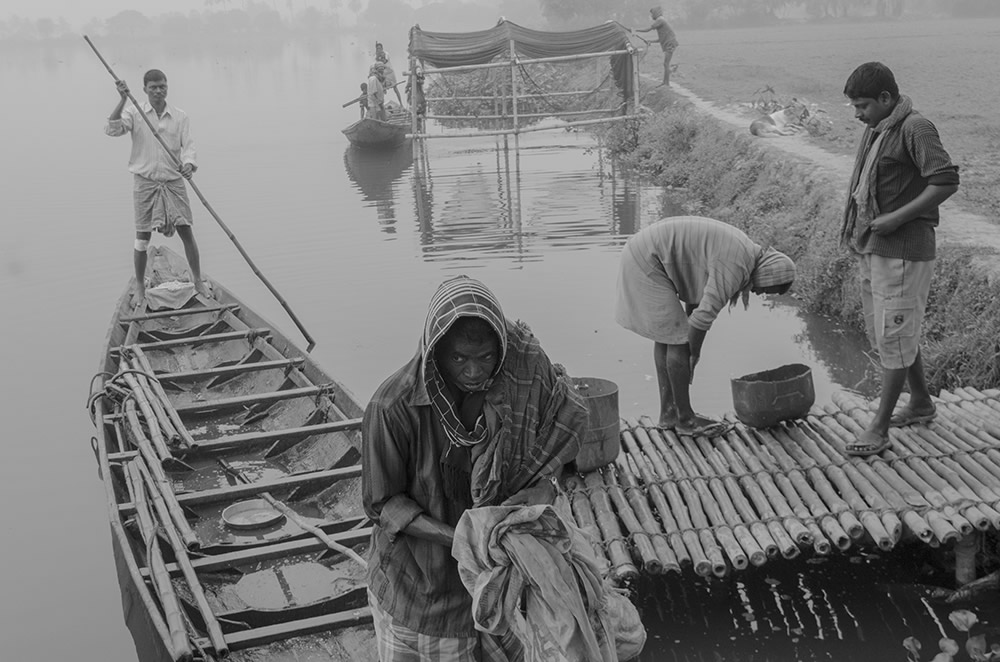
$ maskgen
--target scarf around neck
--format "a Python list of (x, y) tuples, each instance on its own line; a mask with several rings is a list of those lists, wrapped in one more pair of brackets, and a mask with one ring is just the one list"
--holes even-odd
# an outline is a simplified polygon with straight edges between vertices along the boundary
[(911, 99), (905, 95), (900, 95), (891, 113), (874, 127), (867, 129), (859, 146), (852, 175), (849, 198), (845, 210), (841, 234), (841, 244), (859, 250), (863, 247), (862, 238), (870, 231), (871, 223), (880, 213), (876, 196), (878, 169), (878, 163), (884, 149), (884, 140), (889, 131), (896, 129), (913, 110)]

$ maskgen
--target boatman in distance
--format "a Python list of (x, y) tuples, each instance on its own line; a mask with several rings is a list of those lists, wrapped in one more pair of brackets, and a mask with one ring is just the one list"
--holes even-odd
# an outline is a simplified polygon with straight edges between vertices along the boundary
[(674, 31), (663, 16), (663, 11), (661, 7), (655, 7), (649, 10), (653, 22), (649, 28), (643, 29), (636, 29), (635, 32), (640, 33), (656, 31), (658, 35), (658, 40), (664, 55), (664, 68), (663, 79), (661, 86), (670, 86), (670, 64), (674, 53), (679, 44)]
[(431, 300), (418, 350), (411, 360), (381, 384), (365, 410), (362, 427), (362, 495), (365, 512), (374, 523), (368, 569), (368, 589), (381, 662), (503, 662), (524, 651), (513, 633), (499, 639), (474, 628), (471, 596), (463, 584), (452, 551), (456, 525), (464, 512), (472, 507), (552, 504), (556, 496), (556, 484), (564, 465), (574, 460), (587, 427), (587, 408), (568, 376), (552, 364), (525, 323), (508, 321), (493, 293), (478, 280), (461, 275), (443, 282)]
[(628, 240), (621, 257), (617, 290), (616, 321), (622, 326), (654, 342), (654, 359), (660, 395), (659, 426), (682, 435), (716, 436), (729, 430), (731, 425), (695, 413), (691, 404), (689, 390), (707, 332), (724, 306), (733, 307), (740, 299), (747, 308), (749, 294), (783, 294), (790, 289), (796, 274), (795, 265), (789, 257), (771, 248), (763, 249), (739, 229), (718, 220), (690, 216), (663, 219), (639, 231)]
[[(189, 119), (185, 112), (167, 102), (167, 78), (161, 70), (151, 69), (144, 74), (143, 82), (148, 101), (141, 103), (141, 109), (133, 106), (126, 108), (129, 90), (124, 80), (115, 83), (121, 98), (108, 118), (105, 133), (113, 137), (130, 134), (133, 142), (127, 169), (134, 175), (133, 197), (135, 216), (134, 266), (137, 287), (132, 300), (134, 308), (145, 302), (146, 288), (145, 275), (149, 243), (154, 229), (169, 237), (176, 231), (181, 238), (196, 290), (204, 296), (210, 296), (207, 285), (202, 281), (199, 250), (192, 230), (193, 217), (183, 178), (190, 179), (197, 169), (195, 146), (190, 134)], [(145, 114), (181, 165), (179, 170), (139, 113)]]

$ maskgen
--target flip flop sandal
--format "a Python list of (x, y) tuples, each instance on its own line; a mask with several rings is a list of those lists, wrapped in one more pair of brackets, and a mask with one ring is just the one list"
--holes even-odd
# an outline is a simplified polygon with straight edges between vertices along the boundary
[(866, 457), (879, 454), (886, 450), (890, 446), (891, 442), (888, 435), (881, 436), (865, 431), (860, 434), (855, 442), (847, 445), (845, 451), (848, 456), (855, 457)]
[(696, 436), (704, 436), (708, 437), (719, 436), (730, 431), (735, 427), (734, 423), (727, 421), (718, 421), (691, 428), (684, 428), (680, 426), (675, 427), (675, 432), (679, 435), (695, 437)]
[(905, 406), (896, 413), (891, 416), (889, 425), (892, 427), (902, 427), (914, 424), (922, 423), (926, 424), (932, 421), (936, 418), (936, 410), (929, 413), (922, 414), (916, 412), (907, 406)]

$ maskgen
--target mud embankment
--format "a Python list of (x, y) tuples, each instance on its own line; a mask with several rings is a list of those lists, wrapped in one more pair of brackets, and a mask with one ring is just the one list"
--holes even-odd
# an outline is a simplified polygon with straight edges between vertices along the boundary
[[(606, 147), (625, 162), (663, 186), (682, 187), (702, 206), (699, 213), (726, 221), (743, 229), (759, 243), (772, 245), (795, 258), (799, 272), (794, 291), (809, 309), (836, 317), (863, 329), (854, 257), (839, 246), (839, 232), (847, 183), (853, 163), (850, 158), (825, 151), (803, 137), (755, 138), (748, 133), (750, 118), (711, 105), (676, 84), (670, 91), (660, 87), (648, 93), (642, 101), (652, 112), (639, 122), (610, 129), (604, 136)], [(985, 388), (1000, 386), (1000, 306), (996, 302), (1000, 278), (1000, 227), (946, 202), (938, 235), (938, 256), (928, 310), (924, 322), (924, 355), (930, 384), (934, 390), (962, 386)]]

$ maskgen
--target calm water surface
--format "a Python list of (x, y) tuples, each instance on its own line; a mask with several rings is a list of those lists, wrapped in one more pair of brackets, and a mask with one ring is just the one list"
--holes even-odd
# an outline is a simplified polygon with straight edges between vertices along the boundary
[[(167, 71), (171, 101), (190, 113), (199, 152), (198, 186), (319, 342), (313, 355), (363, 401), (415, 350), (428, 299), (442, 279), (462, 272), (481, 279), (496, 291), (509, 317), (528, 321), (550, 355), (577, 376), (600, 376), (619, 383), (622, 415), (657, 414), (651, 344), (614, 325), (613, 296), (619, 251), (629, 234), (665, 215), (689, 213), (683, 198), (625, 180), (602, 160), (589, 136), (562, 131), (528, 134), (517, 146), (492, 139), (437, 141), (420, 169), (405, 149), (377, 158), (350, 149), (339, 130), (356, 119), (356, 109), (340, 106), (354, 96), (370, 55), (352, 39), (333, 44), (174, 46), (98, 43), (112, 67), (138, 91), (143, 70), (155, 66)], [(3, 584), (0, 621), (3, 659), (135, 660), (135, 653), (123, 622), (111, 555), (103, 492), (88, 442), (93, 430), (84, 408), (112, 309), (130, 274), (132, 230), (128, 140), (104, 137), (103, 122), (117, 100), (112, 81), (81, 40), (79, 45), (4, 52), (0, 64), (5, 89), (15, 91), (16, 101), (5, 104), (6, 133), (0, 175), (3, 181), (4, 239), (0, 244), (0, 307), (5, 312), (0, 353), (5, 373), (2, 404), (6, 449), (2, 480)], [(723, 313), (708, 338), (693, 391), (695, 405), (708, 414), (731, 410), (729, 378), (795, 361), (812, 365), (818, 400), (863, 378), (867, 364), (854, 339), (827, 322), (803, 315), (791, 299), (752, 300), (750, 309)], [(705, 624), (731, 624), (732, 600), (711, 601), (709, 587), (689, 587), (643, 597), (650, 634), (650, 661), (666, 650), (703, 651), (710, 660), (715, 639), (739, 632), (753, 651), (755, 631), (686, 628), (681, 635), (661, 623), (683, 623), (665, 602), (667, 593), (703, 605)], [(204, 268), (294, 335), (294, 327), (192, 195)], [(793, 597), (832, 589), (821, 586), (782, 584)], [(760, 597), (744, 588), (761, 579), (750, 574), (724, 589)], [(769, 631), (767, 645), (786, 646), (793, 634)], [(399, 69), (406, 44), (385, 44)]]

